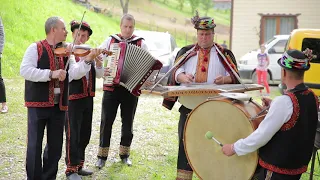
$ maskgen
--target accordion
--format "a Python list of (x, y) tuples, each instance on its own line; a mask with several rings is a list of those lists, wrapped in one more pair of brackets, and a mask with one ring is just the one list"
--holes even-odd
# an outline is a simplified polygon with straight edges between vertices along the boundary
[(104, 86), (110, 87), (120, 85), (127, 89), (131, 93), (136, 96), (139, 96), (141, 93), (140, 89), (142, 89), (145, 81), (150, 77), (150, 78), (159, 71), (162, 67), (162, 63), (158, 60), (153, 57), (149, 52), (135, 45), (129, 44), (122, 42), (118, 43), (114, 43), (110, 45), (110, 51), (114, 53), (108, 57), (108, 61), (105, 67), (109, 68), (110, 74), (109, 76), (104, 76)]

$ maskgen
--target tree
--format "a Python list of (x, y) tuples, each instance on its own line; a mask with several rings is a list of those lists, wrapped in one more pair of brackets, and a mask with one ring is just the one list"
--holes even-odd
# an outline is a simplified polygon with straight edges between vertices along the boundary
[(199, 7), (200, 0), (189, 0), (191, 8), (191, 13), (194, 14), (196, 9)]
[(182, 10), (184, 5), (184, 0), (177, 0), (178, 2), (178, 6), (179, 10)]
[(213, 8), (213, 5), (212, 0), (202, 0), (201, 2), (203, 6), (203, 8), (205, 12), (205, 16), (207, 16), (208, 11), (212, 8)]
[(128, 10), (129, 0), (126, 0), (124, 4), (123, 1), (124, 0), (120, 0), (121, 5), (123, 12), (123, 14), (127, 14), (128, 12)]

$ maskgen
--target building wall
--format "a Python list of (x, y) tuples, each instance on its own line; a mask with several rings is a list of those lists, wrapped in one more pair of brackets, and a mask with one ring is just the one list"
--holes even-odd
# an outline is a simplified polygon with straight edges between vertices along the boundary
[(320, 29), (320, 25), (319, 21), (320, 15), (320, 0), (254, 0), (256, 1), (248, 0), (233, 0), (233, 13), (232, 42), (232, 46), (231, 48), (235, 55), (237, 59), (238, 59), (245, 54), (251, 50), (259, 48), (260, 30), (260, 24), (261, 16), (258, 14), (287, 14), (285, 15), (294, 14), (301, 14), (297, 17), (298, 19), (298, 28), (313, 28)]

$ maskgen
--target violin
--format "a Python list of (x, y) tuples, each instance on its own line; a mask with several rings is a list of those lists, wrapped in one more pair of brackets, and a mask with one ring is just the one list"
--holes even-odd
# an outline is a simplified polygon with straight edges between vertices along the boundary
[[(68, 51), (66, 47), (62, 47), (56, 48), (54, 49), (54, 53), (56, 56), (63, 57), (68, 56), (72, 54), (78, 57), (82, 57), (86, 56), (90, 53), (92, 48), (88, 47), (90, 46), (82, 45), (75, 45), (74, 47), (74, 51), (72, 52)], [(105, 50), (101, 53), (108, 56), (113, 54), (113, 52), (111, 51)]]

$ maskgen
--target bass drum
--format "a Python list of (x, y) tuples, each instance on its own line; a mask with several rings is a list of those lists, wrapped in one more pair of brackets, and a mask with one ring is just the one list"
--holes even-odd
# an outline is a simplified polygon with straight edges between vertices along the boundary
[(245, 180), (250, 179), (253, 175), (257, 166), (258, 158), (257, 151), (244, 156), (238, 156), (236, 155), (229, 157), (223, 154), (222, 149), (217, 143), (212, 140), (208, 140), (205, 135), (208, 131), (212, 132), (214, 137), (223, 144), (230, 144), (235, 142), (239, 139), (244, 138), (251, 134), (258, 126), (264, 117), (266, 115), (259, 116), (251, 121), (251, 117), (255, 117), (258, 113), (262, 111), (262, 107), (253, 101), (241, 101), (222, 97), (211, 100), (207, 100), (196, 107), (189, 115), (185, 126), (184, 137), (184, 144), (187, 157), (192, 168), (200, 179), (209, 180), (233, 180), (238, 179)]

